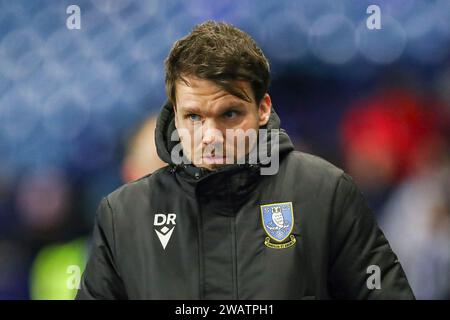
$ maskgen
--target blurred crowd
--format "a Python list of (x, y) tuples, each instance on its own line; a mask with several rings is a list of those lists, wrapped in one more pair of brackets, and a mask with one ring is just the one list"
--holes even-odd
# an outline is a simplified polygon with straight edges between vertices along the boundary
[(378, 1), (383, 17), (381, 30), (368, 32), (365, 28), (366, 8), (377, 1), (328, 0), (256, 1), (122, 1), (78, 1), (81, 11), (81, 30), (67, 30), (66, 25), (66, 9), (72, 2), (32, 1), (0, 1), (0, 299), (73, 299), (76, 289), (72, 281), (78, 272), (82, 272), (89, 252), (89, 239), (95, 212), (101, 198), (122, 184), (139, 178), (164, 165), (155, 152), (154, 136), (155, 120), (160, 107), (165, 102), (163, 61), (174, 41), (188, 32), (194, 24), (209, 19), (231, 22), (251, 34), (262, 47), (272, 64), (272, 83), (269, 91), (275, 108), (298, 150), (316, 154), (341, 167), (354, 177), (404, 268), (416, 297), (420, 299), (450, 299), (450, 3), (446, 1)]

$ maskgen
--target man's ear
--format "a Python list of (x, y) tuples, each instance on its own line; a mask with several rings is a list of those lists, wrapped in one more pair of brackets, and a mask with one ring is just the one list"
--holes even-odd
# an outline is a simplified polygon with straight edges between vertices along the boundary
[(177, 113), (177, 109), (175, 105), (173, 105), (174, 117), (175, 123), (175, 127), (178, 128), (178, 120)]
[(267, 124), (271, 113), (271, 109), (272, 105), (270, 96), (267, 92), (261, 100), (259, 104), (258, 113), (259, 111), (259, 126), (263, 126)]

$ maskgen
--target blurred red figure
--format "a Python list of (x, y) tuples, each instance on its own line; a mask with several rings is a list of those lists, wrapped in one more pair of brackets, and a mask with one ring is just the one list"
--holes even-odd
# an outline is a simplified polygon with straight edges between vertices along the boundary
[(398, 182), (409, 175), (413, 171), (420, 171), (425, 162), (433, 161), (442, 148), (443, 141), (439, 135), (438, 126), (439, 120), (437, 114), (430, 110), (430, 105), (423, 103), (411, 93), (402, 89), (395, 89), (387, 91), (383, 91), (378, 94), (359, 101), (351, 107), (350, 111), (344, 116), (341, 129), (341, 138), (346, 166), (350, 174), (354, 176), (362, 189), (370, 193), (376, 193)]

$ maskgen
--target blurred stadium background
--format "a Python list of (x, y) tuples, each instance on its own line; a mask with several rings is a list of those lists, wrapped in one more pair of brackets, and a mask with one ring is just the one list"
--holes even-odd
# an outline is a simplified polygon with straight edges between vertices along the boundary
[[(284, 126), (300, 150), (317, 154), (345, 169), (356, 179), (404, 267), (417, 297), (423, 299), (450, 299), (450, 0), (396, 0), (366, 0), (162, 1), (101, 0), (97, 1), (5, 1), (0, 1), (0, 299), (72, 299), (75, 292), (67, 287), (70, 265), (84, 266), (89, 248), (89, 237), (96, 208), (101, 198), (125, 182), (139, 177), (162, 165), (154, 152), (153, 137), (154, 117), (165, 100), (163, 62), (173, 42), (190, 31), (194, 24), (213, 19), (229, 22), (248, 32), (261, 46), (271, 62), (273, 79), (270, 94)], [(381, 30), (370, 30), (366, 27), (367, 7), (373, 3), (381, 7)], [(68, 30), (66, 8), (73, 3), (81, 8), (81, 30)]]

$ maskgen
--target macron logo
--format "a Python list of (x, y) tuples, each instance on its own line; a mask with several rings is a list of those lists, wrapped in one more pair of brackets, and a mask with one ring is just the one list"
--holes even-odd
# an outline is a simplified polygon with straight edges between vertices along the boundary
[(154, 223), (155, 231), (159, 239), (164, 250), (165, 250), (166, 247), (169, 241), (174, 229), (176, 224), (175, 220), (176, 218), (176, 214), (172, 213), (168, 213), (170, 214), (155, 214), (154, 219)]

